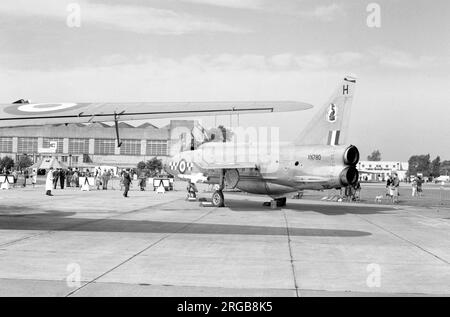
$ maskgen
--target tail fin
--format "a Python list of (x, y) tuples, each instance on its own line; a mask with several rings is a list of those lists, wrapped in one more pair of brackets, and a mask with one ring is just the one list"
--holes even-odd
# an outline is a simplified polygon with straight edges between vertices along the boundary
[(331, 98), (319, 111), (306, 127), (295, 141), (296, 144), (307, 145), (339, 145), (345, 143), (348, 132), (348, 126), (356, 81), (356, 77), (352, 76), (346, 76), (338, 87), (336, 91)]

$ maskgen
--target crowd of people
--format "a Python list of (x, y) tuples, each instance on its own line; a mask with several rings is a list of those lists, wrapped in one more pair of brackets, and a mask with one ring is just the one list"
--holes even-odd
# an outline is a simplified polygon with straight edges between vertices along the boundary
[(388, 177), (386, 183), (386, 194), (390, 199), (392, 203), (398, 203), (399, 201), (399, 192), (400, 180), (397, 173), (394, 173)]
[[(95, 188), (98, 190), (108, 190), (108, 188), (114, 189), (114, 185), (110, 185), (113, 179), (117, 180), (124, 197), (128, 197), (128, 193), (133, 180), (137, 180), (140, 191), (145, 191), (149, 175), (148, 171), (140, 170), (136, 171), (132, 169), (124, 169), (116, 174), (115, 170), (111, 168), (95, 168), (91, 171), (88, 169), (82, 170), (78, 168), (54, 168), (52, 167), (45, 170), (46, 174), (45, 179), (45, 194), (49, 196), (53, 196), (52, 191), (58, 188), (63, 190), (69, 188), (78, 188), (85, 192)], [(0, 170), (0, 175), (8, 176), (1, 185), (1, 189), (8, 189), (20, 186), (24, 187), (30, 184), (34, 187), (37, 183), (38, 169), (34, 168), (28, 168), (21, 171), (5, 169)]]
[[(92, 172), (87, 169), (83, 172), (77, 168), (74, 169), (70, 168), (66, 170), (61, 168), (53, 169), (55, 168), (50, 168), (47, 172), (45, 189), (48, 196), (53, 196), (52, 190), (57, 188), (59, 183), (60, 189), (71, 187), (79, 188), (84, 191), (89, 191), (92, 187), (96, 187), (97, 190), (108, 190), (108, 184), (115, 176), (114, 169), (106, 169), (96, 168)], [(127, 197), (134, 174), (130, 169), (125, 169), (120, 174), (120, 188), (124, 190), (123, 196)], [(145, 187), (140, 181), (141, 190)], [(146, 177), (143, 182), (146, 183)]]
[(422, 189), (422, 185), (424, 182), (423, 178), (420, 176), (416, 176), (418, 177), (414, 177), (411, 182), (412, 188), (412, 197), (422, 197), (423, 190)]
[(359, 181), (358, 181), (353, 185), (349, 185), (341, 188), (340, 198), (341, 196), (341, 201), (359, 201), (360, 199), (361, 185)]
[[(397, 173), (394, 173), (388, 177), (386, 183), (386, 195), (391, 199), (392, 203), (398, 203), (400, 194), (399, 191), (400, 181)], [(422, 184), (425, 182), (421, 175), (417, 176), (411, 176), (410, 180), (412, 188), (411, 196), (420, 198), (423, 194)]]
[(29, 184), (30, 185), (35, 186), (37, 181), (37, 169), (30, 169), (32, 170), (27, 169), (21, 170), (13, 169), (12, 171), (8, 169), (3, 169), (0, 173), (1, 174), (8, 176), (12, 176), (14, 180), (10, 183), (7, 181), (1, 185), (3, 189), (8, 188), (11, 186), (14, 187), (20, 186), (25, 187)]

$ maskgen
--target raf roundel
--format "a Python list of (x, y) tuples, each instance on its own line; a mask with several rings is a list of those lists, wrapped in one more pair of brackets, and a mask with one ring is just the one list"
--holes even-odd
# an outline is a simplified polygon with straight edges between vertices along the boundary
[(18, 111), (27, 112), (46, 112), (50, 111), (63, 110), (67, 109), (72, 108), (78, 104), (74, 103), (62, 103), (48, 104), (40, 103), (38, 104), (28, 104), (22, 105), (17, 108)]
[(185, 173), (187, 168), (187, 164), (185, 160), (184, 159), (180, 161), (178, 165), (178, 170), (179, 168), (180, 173), (184, 174)]
[(82, 104), (72, 103), (34, 103), (32, 104), (16, 104), (8, 107), (3, 110), (8, 113), (16, 115), (39, 115), (55, 113), (81, 108), (86, 105)]

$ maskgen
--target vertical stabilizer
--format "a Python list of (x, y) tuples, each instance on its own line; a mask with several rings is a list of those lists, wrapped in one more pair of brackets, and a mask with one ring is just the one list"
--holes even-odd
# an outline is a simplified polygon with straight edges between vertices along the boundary
[(319, 111), (313, 118), (295, 141), (296, 144), (307, 145), (339, 145), (346, 142), (348, 131), (348, 127), (356, 82), (356, 77), (352, 76), (346, 76), (339, 85), (337, 89), (330, 99)]

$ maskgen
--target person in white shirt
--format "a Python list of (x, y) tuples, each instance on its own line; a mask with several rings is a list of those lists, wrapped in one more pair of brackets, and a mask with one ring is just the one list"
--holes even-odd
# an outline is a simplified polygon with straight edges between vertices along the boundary
[(53, 194), (51, 192), (53, 188), (54, 184), (53, 167), (50, 167), (50, 168), (47, 173), (46, 184), (46, 195), (49, 196), (53, 196)]

